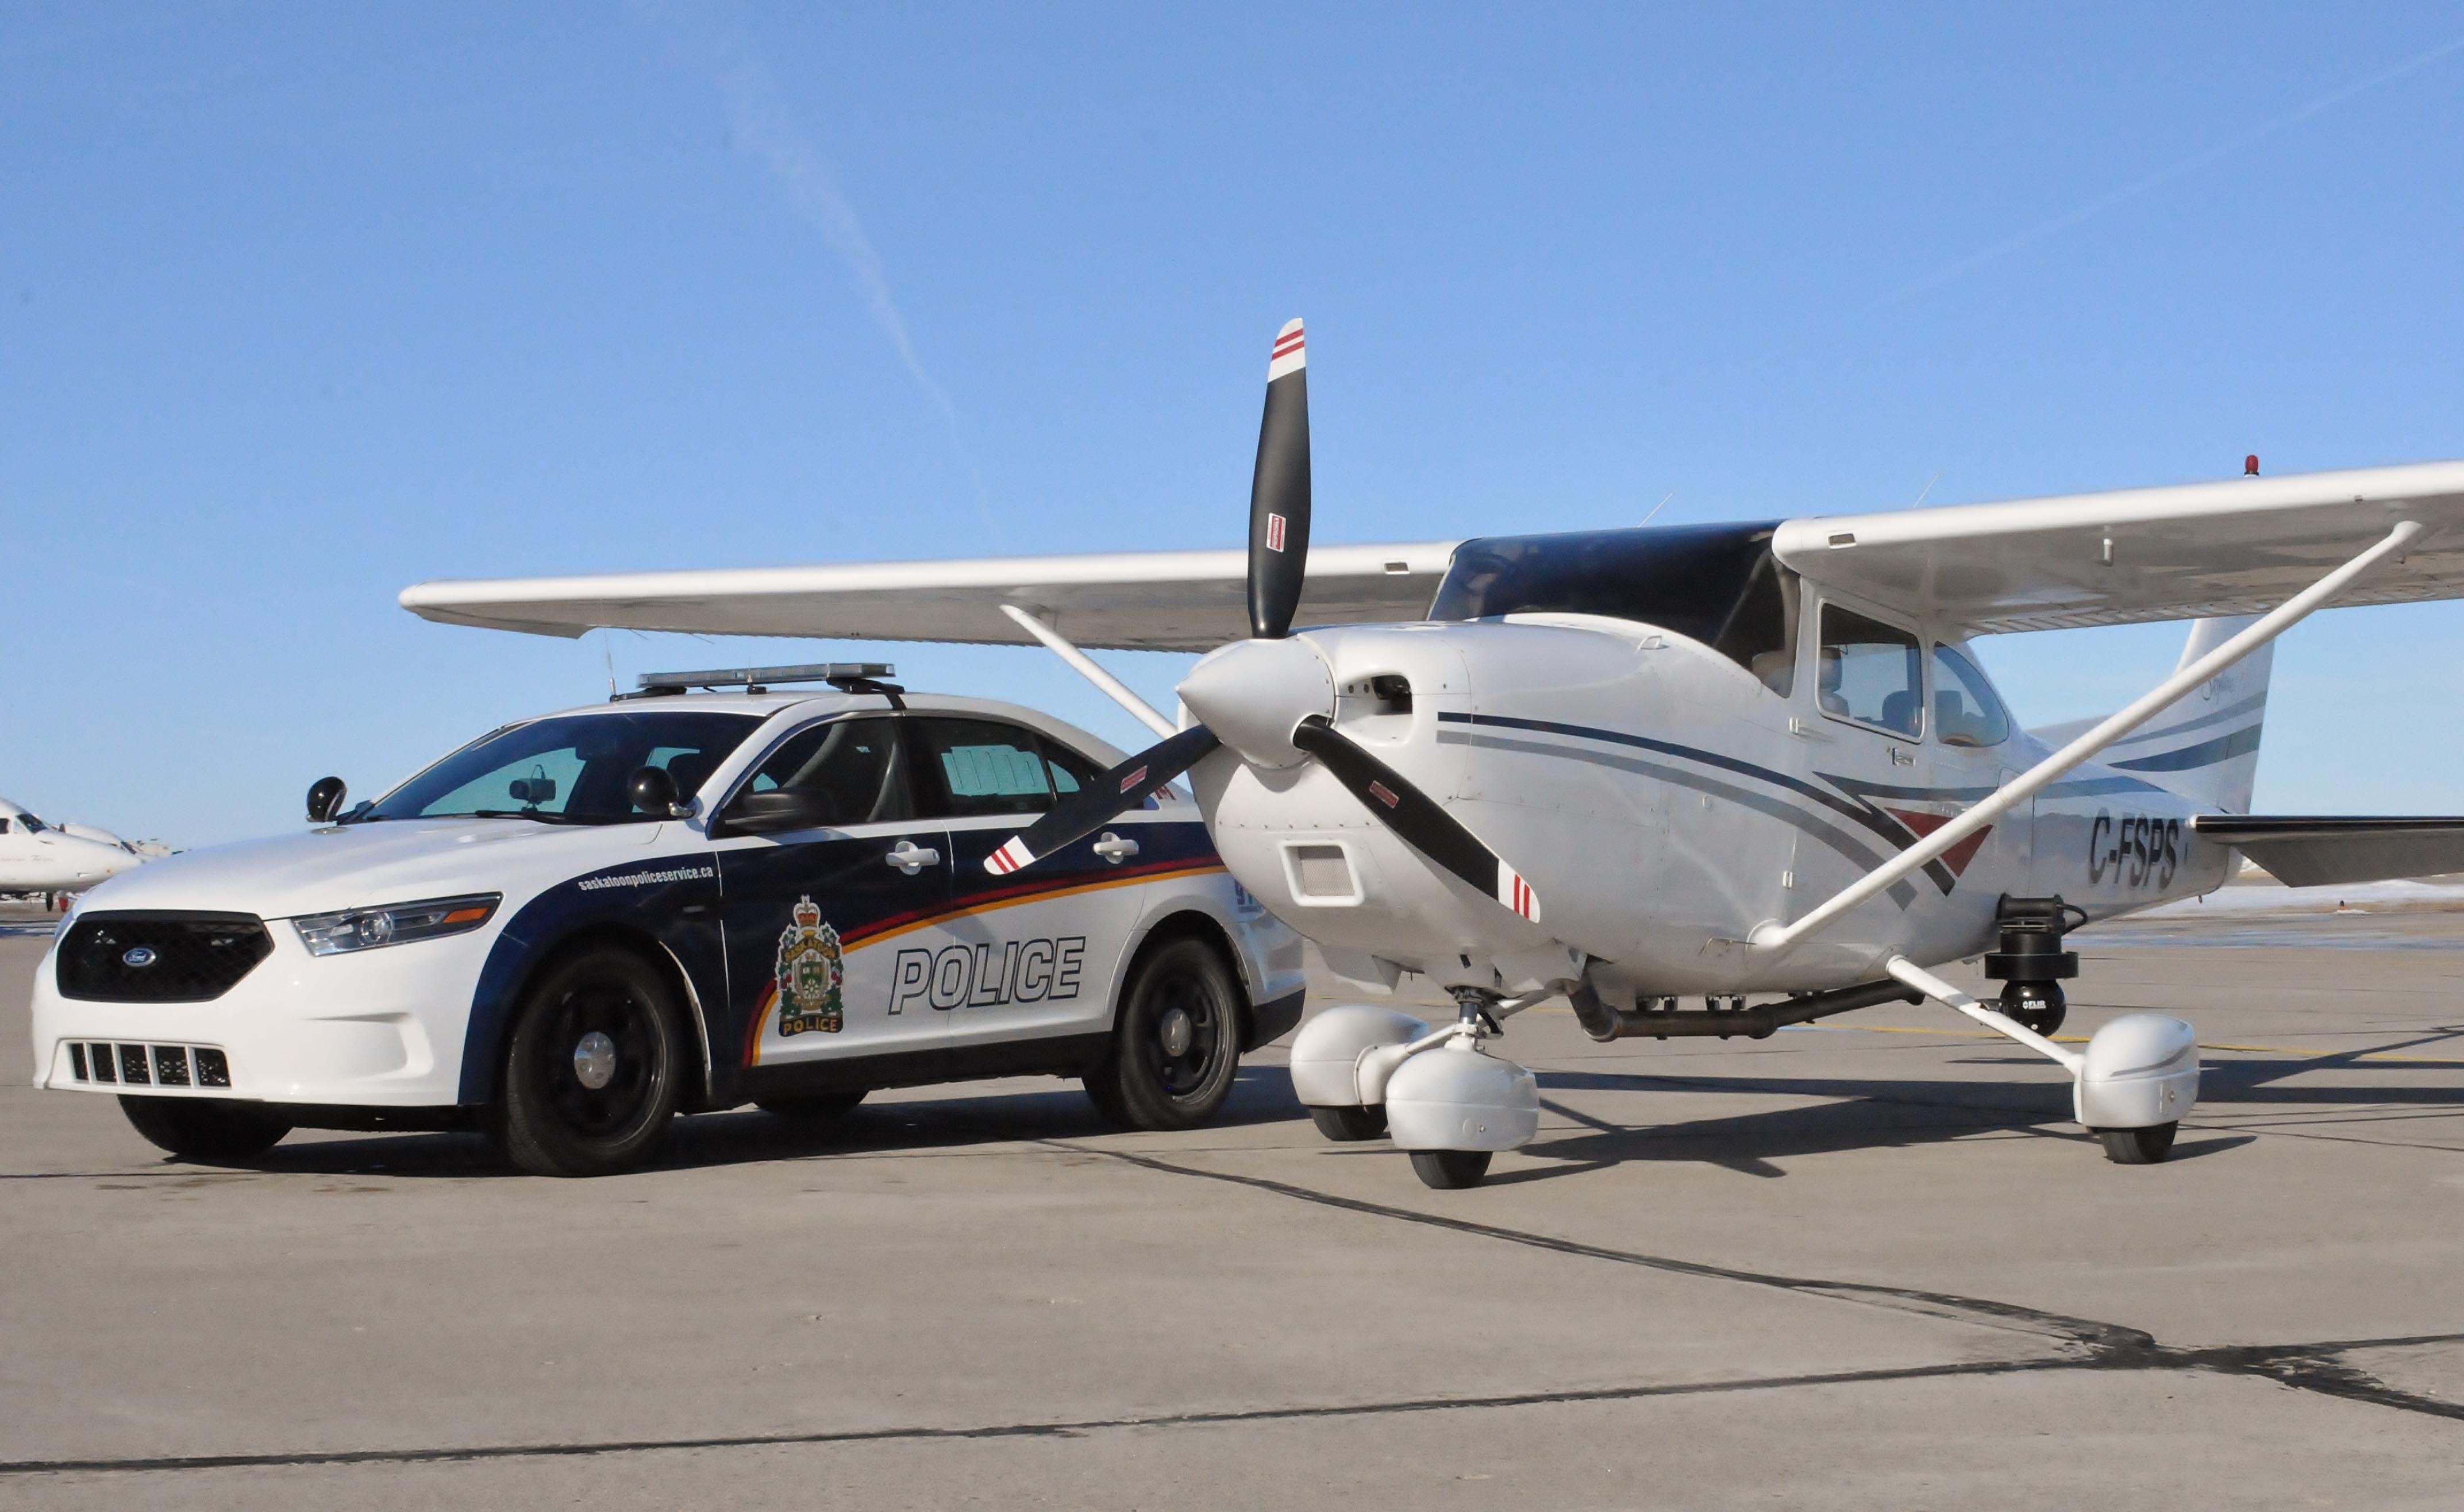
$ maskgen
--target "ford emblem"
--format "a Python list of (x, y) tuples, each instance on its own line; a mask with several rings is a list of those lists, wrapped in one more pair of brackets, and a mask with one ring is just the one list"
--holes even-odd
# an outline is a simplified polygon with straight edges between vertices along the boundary
[(121, 958), (123, 965), (133, 969), (142, 969), (152, 966), (157, 958), (157, 953), (151, 948), (140, 945), (132, 948), (123, 953)]

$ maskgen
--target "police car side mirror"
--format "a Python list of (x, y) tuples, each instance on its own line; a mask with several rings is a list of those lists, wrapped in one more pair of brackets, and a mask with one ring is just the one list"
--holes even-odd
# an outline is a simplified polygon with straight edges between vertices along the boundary
[(663, 768), (646, 765), (635, 770), (627, 779), (627, 796), (634, 809), (661, 817), (687, 817), (691, 812), (690, 806), (680, 802), (671, 774)]
[(306, 816), (311, 822), (322, 824), (330, 822), (341, 810), (346, 792), (345, 782), (338, 776), (328, 776), (317, 780), (309, 789), (306, 801)]

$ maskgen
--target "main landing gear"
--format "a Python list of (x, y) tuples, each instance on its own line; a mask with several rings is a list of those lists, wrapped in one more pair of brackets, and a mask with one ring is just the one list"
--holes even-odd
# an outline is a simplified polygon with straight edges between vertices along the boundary
[(1304, 1026), (1290, 1055), (1294, 1089), (1322, 1132), (1336, 1140), (1367, 1139), (1387, 1131), (1397, 1148), (1410, 1152), (1415, 1172), (1428, 1187), (1463, 1189), (1481, 1183), (1496, 1151), (1520, 1148), (1537, 1133), (1537, 1081), (1528, 1069), (1484, 1051), (1481, 1041), (1503, 1033), (1499, 1020), (1547, 997), (1546, 993), (1508, 1000), (1471, 988), (1457, 988), (1457, 1022), (1434, 1034), (1423, 1020), (1391, 1010), (1356, 1004), (1329, 1009)]
[(2194, 1030), (2187, 1021), (2149, 1012), (2124, 1015), (2100, 1026), (2082, 1052), (2069, 1050), (2009, 1014), (1985, 1007), (1961, 990), (1903, 957), (1894, 957), (1885, 968), (1893, 978), (2064, 1066), (2074, 1077), (2074, 1109), (2078, 1122), (2099, 1137), (2110, 1161), (2127, 1166), (2161, 1162), (2171, 1150), (2180, 1121), (2197, 1102), (2200, 1064)]

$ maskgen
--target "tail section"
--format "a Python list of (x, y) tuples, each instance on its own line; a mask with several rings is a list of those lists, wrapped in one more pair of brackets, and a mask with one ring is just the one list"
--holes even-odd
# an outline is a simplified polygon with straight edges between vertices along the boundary
[[(2191, 800), (2236, 814), (2248, 813), (2254, 787), (2274, 648), (2271, 642), (2154, 715), (2137, 731), (2115, 744), (2100, 758), (2104, 765), (2132, 774)], [(2196, 620), (2177, 667), (2186, 667), (2255, 622), (2255, 617)]]

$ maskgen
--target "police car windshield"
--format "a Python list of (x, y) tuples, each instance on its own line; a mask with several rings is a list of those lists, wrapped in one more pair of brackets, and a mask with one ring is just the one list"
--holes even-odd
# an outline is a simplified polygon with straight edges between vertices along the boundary
[(759, 715), (688, 710), (631, 710), (540, 719), (496, 731), (436, 763), (350, 819), (354, 822), (456, 816), (505, 817), (552, 823), (614, 823), (665, 818), (634, 809), (627, 795), (627, 778), (643, 765), (667, 769), (680, 797), (691, 798), (717, 765), (762, 722)]

